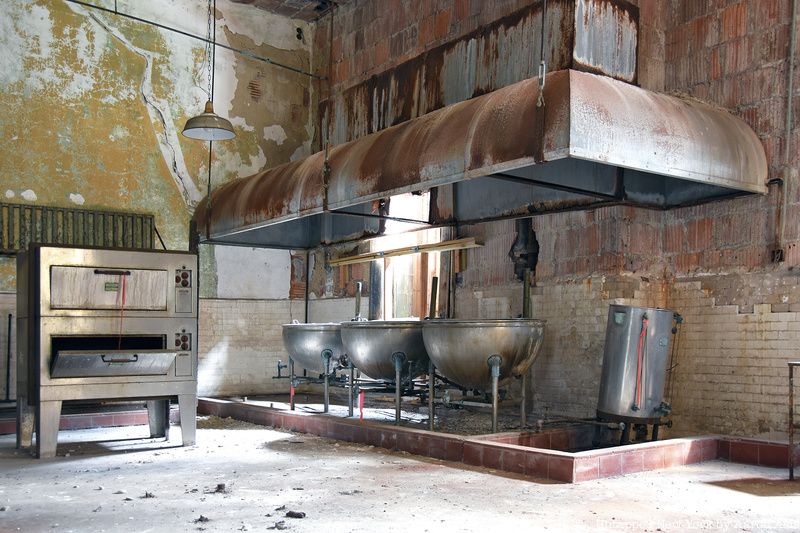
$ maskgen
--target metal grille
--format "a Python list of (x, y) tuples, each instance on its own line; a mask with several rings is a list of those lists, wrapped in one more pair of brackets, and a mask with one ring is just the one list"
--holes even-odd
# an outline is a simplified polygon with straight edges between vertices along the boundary
[(153, 215), (121, 212), (111, 212), (5, 203), (0, 203), (0, 253), (13, 254), (33, 243), (96, 246), (111, 248), (151, 249), (155, 247), (154, 239), (155, 227)]

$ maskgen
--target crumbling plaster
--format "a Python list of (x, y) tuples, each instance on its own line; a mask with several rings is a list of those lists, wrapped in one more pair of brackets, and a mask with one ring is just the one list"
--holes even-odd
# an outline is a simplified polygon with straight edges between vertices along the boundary
[[(208, 143), (184, 138), (179, 132), (187, 119), (200, 112), (207, 97), (203, 42), (64, 0), (7, 0), (0, 22), (0, 139), (0, 188), (8, 202), (154, 213), (160, 233), (169, 249), (187, 249), (188, 224), (194, 204), (206, 194)], [(234, 140), (214, 143), (212, 162), (213, 185), (309, 154), (314, 135), (316, 87), (310, 78), (217, 47), (214, 100), (216, 112), (230, 119), (238, 134)], [(314, 26), (225, 0), (217, 0), (217, 41), (304, 70), (309, 70)], [(202, 36), (206, 35), (206, 4), (197, 0), (147, 1), (117, 1), (119, 11)], [(0, 290), (14, 290), (13, 259), (0, 262)], [(97, 5), (113, 9), (115, 2), (96, 0)], [(213, 253), (204, 264), (214, 270)], [(297, 28), (302, 29), (303, 39), (297, 39)]]

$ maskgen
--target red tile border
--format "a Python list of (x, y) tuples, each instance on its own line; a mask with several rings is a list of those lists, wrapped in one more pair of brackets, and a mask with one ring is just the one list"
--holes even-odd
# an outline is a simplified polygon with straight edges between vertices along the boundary
[(613, 453), (599, 457), (599, 476), (604, 478), (618, 476), (623, 473), (621, 455)]
[(232, 417), (252, 422), (400, 451), (481, 467), (570, 483), (651, 470), (715, 459), (720, 459), (779, 467), (788, 462), (788, 447), (782, 443), (718, 436), (675, 439), (573, 453), (561, 451), (557, 448), (582, 447), (593, 438), (593, 427), (589, 426), (543, 432), (507, 433), (470, 437), (347, 419), (338, 419), (330, 416), (280, 411), (265, 407), (221, 400), (200, 399), (198, 413)]

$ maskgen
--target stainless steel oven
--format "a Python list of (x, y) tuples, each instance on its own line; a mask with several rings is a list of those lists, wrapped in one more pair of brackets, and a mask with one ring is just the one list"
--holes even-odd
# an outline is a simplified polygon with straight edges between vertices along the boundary
[(19, 254), (17, 263), (18, 309), (18, 350), (17, 377), (18, 447), (32, 446), (35, 431), (37, 457), (51, 457), (55, 455), (62, 402), (66, 400), (147, 400), (151, 437), (168, 436), (170, 397), (178, 400), (183, 445), (193, 444), (195, 440), (197, 385), (197, 256), (192, 253), (46, 246), (33, 244), (29, 250)]

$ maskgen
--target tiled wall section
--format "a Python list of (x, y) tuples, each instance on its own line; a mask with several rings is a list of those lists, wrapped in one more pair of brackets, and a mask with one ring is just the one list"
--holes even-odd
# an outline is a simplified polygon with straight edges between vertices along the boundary
[[(800, 323), (797, 304), (754, 304), (752, 299), (746, 307), (719, 304), (730, 300), (724, 288), (709, 289), (707, 281), (693, 280), (673, 283), (670, 290), (670, 305), (684, 316), (677, 359), (674, 410), (675, 430), (686, 435), (701, 431), (734, 435), (766, 437), (773, 440), (785, 438), (788, 427), (788, 360), (800, 360)], [(727, 292), (746, 292), (749, 287), (761, 287), (770, 274), (756, 272), (735, 276), (736, 286), (728, 287)], [(774, 296), (796, 302), (800, 294), (796, 285), (787, 284), (775, 291)]]
[(638, 276), (593, 276), (580, 279), (567, 279), (542, 283), (532, 290), (533, 317), (547, 319), (544, 343), (532, 370), (533, 412), (553, 416), (593, 417), (595, 413), (601, 375), (606, 322), (609, 304), (619, 304), (652, 307), (667, 307), (663, 281), (647, 281)]
[(200, 304), (198, 393), (202, 395), (217, 396), (272, 393), (289, 391), (288, 380), (272, 379), (276, 374), (278, 361), (288, 362), (281, 338), (281, 324), (289, 322), (294, 318), (302, 321), (304, 317), (304, 303), (298, 300), (239, 300), (201, 299)]
[[(265, 394), (287, 392), (289, 387), (288, 380), (272, 379), (276, 376), (278, 360), (286, 364), (289, 358), (283, 346), (281, 325), (296, 319), (303, 322), (305, 313), (304, 302), (300, 300), (256, 300), (200, 299), (200, 345), (198, 381), (198, 391), (200, 395), (213, 396)], [(355, 298), (313, 300), (309, 302), (309, 322), (338, 322), (352, 318), (355, 305)], [(362, 301), (362, 313), (366, 314), (369, 300), (365, 297)], [(285, 368), (281, 375), (288, 374)]]

